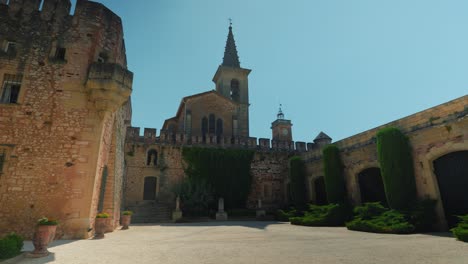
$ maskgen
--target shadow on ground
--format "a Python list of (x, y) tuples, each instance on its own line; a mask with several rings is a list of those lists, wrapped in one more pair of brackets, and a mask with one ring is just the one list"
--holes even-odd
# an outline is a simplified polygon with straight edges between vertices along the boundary
[(250, 228), (261, 229), (265, 229), (267, 226), (272, 225), (285, 224), (289, 225), (289, 222), (269, 221), (208, 221), (204, 222), (181, 223), (171, 223), (149, 224), (133, 224), (133, 226), (152, 226), (157, 225), (167, 227), (183, 227), (181, 226), (190, 227), (205, 227), (228, 226), (240, 226)]

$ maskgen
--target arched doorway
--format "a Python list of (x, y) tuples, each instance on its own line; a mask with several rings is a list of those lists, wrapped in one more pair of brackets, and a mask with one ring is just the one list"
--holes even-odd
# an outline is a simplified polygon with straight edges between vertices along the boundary
[(313, 184), (315, 192), (315, 201), (317, 205), (324, 205), (328, 203), (327, 200), (326, 192), (325, 181), (323, 176), (320, 176), (314, 180), (314, 184)]
[(143, 200), (155, 200), (156, 198), (156, 194), (157, 178), (155, 177), (145, 177), (144, 182)]
[(436, 175), (440, 193), (448, 225), (452, 227), (458, 223), (458, 219), (455, 215), (464, 215), (468, 214), (468, 151), (459, 151), (447, 154), (437, 159), (433, 163), (434, 167), (434, 171)]
[(387, 203), (384, 186), (381, 174), (379, 168), (373, 167), (374, 168), (369, 168), (362, 171), (358, 174), (358, 178), (361, 196), (361, 203), (372, 202), (381, 202), (386, 207)]

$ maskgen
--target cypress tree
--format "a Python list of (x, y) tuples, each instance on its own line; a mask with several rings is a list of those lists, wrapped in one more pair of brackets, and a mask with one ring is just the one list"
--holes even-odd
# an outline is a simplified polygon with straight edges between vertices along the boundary
[(303, 160), (299, 156), (295, 156), (290, 158), (289, 162), (290, 168), (289, 172), (290, 180), (290, 193), (293, 204), (298, 207), (303, 207), (307, 204), (307, 199), (305, 181), (305, 165)]
[(409, 204), (416, 200), (416, 188), (411, 150), (408, 138), (397, 128), (390, 127), (380, 130), (377, 134), (377, 141), (378, 159), (379, 161), (387, 199), (389, 206), (393, 209), (407, 209)]
[(328, 145), (323, 149), (324, 175), (327, 198), (328, 202), (331, 203), (343, 204), (346, 200), (346, 189), (345, 182), (343, 174), (343, 167), (338, 147), (334, 145)]

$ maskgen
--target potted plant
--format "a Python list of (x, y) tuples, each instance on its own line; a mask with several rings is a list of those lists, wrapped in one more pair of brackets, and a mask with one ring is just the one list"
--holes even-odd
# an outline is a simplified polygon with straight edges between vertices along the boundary
[(123, 211), (121, 219), (122, 230), (130, 229), (129, 228), (129, 226), (131, 221), (131, 217), (133, 213), (132, 211)]
[(53, 219), (49, 219), (45, 217), (43, 217), (38, 220), (35, 232), (33, 236), (33, 244), (35, 248), (34, 251), (28, 254), (29, 257), (43, 257), (48, 255), (51, 253), (47, 249), (49, 243), (53, 241), (55, 236), (56, 230), (57, 224), (58, 226), (58, 221)]
[(99, 239), (104, 238), (104, 234), (106, 229), (106, 222), (108, 217), (109, 219), (109, 214), (105, 213), (99, 213), (96, 215), (95, 224), (95, 233), (94, 237), (95, 239)]

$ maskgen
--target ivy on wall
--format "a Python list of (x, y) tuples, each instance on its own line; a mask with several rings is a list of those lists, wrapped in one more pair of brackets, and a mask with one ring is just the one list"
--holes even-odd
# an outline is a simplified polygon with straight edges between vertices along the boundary
[(187, 166), (185, 170), (186, 176), (194, 183), (198, 182), (209, 185), (204, 188), (207, 192), (211, 190), (213, 196), (216, 200), (221, 197), (224, 198), (225, 208), (244, 208), (251, 188), (252, 178), (250, 170), (252, 160), (255, 152), (251, 150), (227, 149), (218, 149), (191, 147), (189, 148), (183, 148), (182, 154)]
[(297, 207), (301, 207), (305, 206), (307, 202), (307, 198), (305, 182), (305, 177), (306, 179), (305, 172), (305, 166), (304, 162), (301, 157), (295, 156), (290, 158), (289, 163), (290, 190), (290, 194), (291, 202)]
[(416, 198), (416, 188), (411, 150), (408, 139), (399, 129), (392, 127), (381, 129), (377, 134), (377, 142), (378, 158), (380, 165), (382, 177), (384, 182), (385, 192), (389, 206), (393, 209), (406, 209)]
[(324, 173), (325, 185), (326, 189), (327, 199), (329, 203), (340, 204), (346, 202), (346, 189), (345, 182), (343, 174), (343, 165), (340, 157), (339, 148), (334, 145), (327, 145), (323, 150)]

